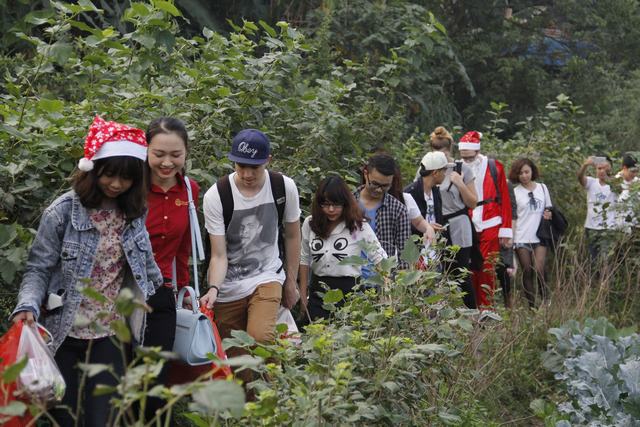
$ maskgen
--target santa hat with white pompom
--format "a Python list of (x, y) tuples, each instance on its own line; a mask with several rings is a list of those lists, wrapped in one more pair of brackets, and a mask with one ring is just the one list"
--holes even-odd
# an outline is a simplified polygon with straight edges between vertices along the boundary
[(147, 145), (145, 132), (139, 129), (115, 122), (108, 122), (96, 115), (85, 140), (84, 153), (84, 157), (78, 162), (78, 168), (83, 171), (87, 172), (93, 169), (95, 160), (111, 157), (120, 156), (131, 156), (142, 160), (146, 160), (147, 154)]

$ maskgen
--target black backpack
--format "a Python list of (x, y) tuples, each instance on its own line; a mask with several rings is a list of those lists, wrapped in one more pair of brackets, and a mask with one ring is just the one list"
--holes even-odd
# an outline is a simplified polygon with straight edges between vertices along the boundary
[[(284, 176), (279, 172), (268, 171), (272, 193), (276, 206), (278, 217), (278, 242), (279, 256), (282, 262), (279, 272), (284, 268), (284, 261), (285, 257), (284, 246), (284, 226), (283, 219), (286, 202), (286, 194), (284, 180)], [(234, 204), (229, 175), (225, 175), (216, 182), (217, 187), (223, 210), (223, 216), (225, 231), (227, 230), (232, 218), (234, 209)], [(205, 258), (205, 267), (209, 265), (211, 254), (211, 248), (210, 239), (206, 239)], [(208, 270), (208, 267), (203, 270)]]

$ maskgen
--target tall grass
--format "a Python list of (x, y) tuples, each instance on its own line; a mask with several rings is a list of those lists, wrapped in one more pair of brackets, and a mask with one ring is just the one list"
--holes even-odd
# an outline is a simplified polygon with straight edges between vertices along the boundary
[(474, 371), (465, 386), (473, 390), (472, 394), (488, 412), (488, 419), (500, 420), (500, 425), (535, 425), (539, 423), (528, 406), (535, 399), (542, 398), (555, 403), (563, 399), (561, 389), (550, 373), (543, 368), (540, 357), (547, 345), (549, 328), (556, 327), (571, 319), (581, 321), (588, 317), (593, 318), (605, 316), (618, 326), (630, 326), (636, 324), (640, 316), (640, 263), (628, 236), (617, 236), (613, 251), (602, 258), (601, 264), (593, 264), (589, 258), (585, 240), (580, 232), (567, 236), (567, 241), (554, 253), (547, 256), (547, 282), (550, 292), (550, 302), (535, 309), (529, 309), (522, 289), (521, 278), (516, 276), (514, 287), (515, 304), (513, 308), (500, 310), (504, 320), (483, 325), (475, 329), (470, 338), (465, 359), (468, 365), (462, 369)]

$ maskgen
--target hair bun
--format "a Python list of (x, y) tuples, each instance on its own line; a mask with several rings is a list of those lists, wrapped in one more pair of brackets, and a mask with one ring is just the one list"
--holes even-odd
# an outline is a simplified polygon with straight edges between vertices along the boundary
[(430, 135), (430, 137), (431, 141), (440, 140), (440, 139), (444, 139), (448, 140), (452, 142), (453, 140), (452, 136), (448, 130), (443, 126), (439, 126), (434, 129), (434, 130)]

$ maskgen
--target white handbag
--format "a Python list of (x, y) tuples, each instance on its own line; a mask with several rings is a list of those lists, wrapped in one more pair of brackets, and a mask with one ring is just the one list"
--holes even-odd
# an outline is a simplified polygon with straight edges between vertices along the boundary
[[(217, 349), (215, 338), (210, 320), (204, 314), (200, 312), (194, 290), (191, 286), (186, 286), (179, 291), (177, 305), (177, 312), (176, 331), (173, 351), (178, 354), (181, 360), (192, 366), (208, 364), (213, 362), (206, 356), (210, 353), (216, 354)], [(193, 301), (191, 310), (183, 308), (184, 295), (188, 292)]]
[[(194, 288), (187, 286), (179, 291), (176, 308), (177, 312), (176, 330), (173, 351), (186, 363), (193, 366), (211, 363), (211, 360), (206, 356), (210, 353), (216, 354), (216, 343), (211, 322), (199, 309), (199, 291), (197, 265), (197, 260), (204, 260), (204, 251), (196, 211), (189, 179), (185, 175), (184, 179), (188, 195), (188, 206), (193, 258), (193, 276)], [(192, 301), (192, 309), (183, 308), (184, 296), (188, 292)], [(176, 269), (174, 258), (173, 267), (173, 276), (172, 280), (175, 292), (177, 292)]]

